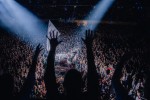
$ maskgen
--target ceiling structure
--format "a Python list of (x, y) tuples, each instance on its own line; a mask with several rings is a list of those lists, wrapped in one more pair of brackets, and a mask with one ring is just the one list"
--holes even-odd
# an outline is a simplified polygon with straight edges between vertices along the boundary
[[(40, 18), (43, 19), (59, 20), (64, 19), (70, 19), (81, 20), (85, 18), (95, 7), (95, 6), (99, 0), (15, 0), (17, 1), (21, 4), (27, 8)], [(150, 18), (150, 14), (148, 14), (150, 7), (147, 2), (149, 2), (145, 0), (116, 0), (112, 7), (110, 9), (107, 13), (103, 19), (104, 20), (109, 21), (113, 21), (130, 22), (135, 22), (143, 20)]]

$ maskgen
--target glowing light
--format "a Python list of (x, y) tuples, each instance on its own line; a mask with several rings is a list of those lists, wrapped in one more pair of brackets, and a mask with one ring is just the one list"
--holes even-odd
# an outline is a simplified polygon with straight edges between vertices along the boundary
[(91, 24), (93, 25), (89, 24), (87, 25), (87, 29), (88, 28), (92, 30), (95, 30), (98, 24), (99, 24), (106, 13), (112, 5), (115, 0), (100, 0), (98, 4), (95, 6), (94, 7), (93, 11), (90, 12), (89, 16), (86, 17), (85, 20), (96, 21), (100, 22), (96, 24)]
[(39, 20), (36, 16), (31, 13), (25, 8), (23, 7), (14, 0), (0, 0), (0, 26), (4, 27), (8, 29), (15, 34), (16, 34), (20, 37), (25, 40), (27, 40), (35, 44), (36, 43), (42, 43), (44, 40), (46, 34), (43, 29), (45, 28), (45, 26), (42, 21)]
[[(99, 2), (94, 6), (92, 11), (90, 11), (88, 16), (85, 17), (84, 21), (85, 21), (88, 23), (84, 24), (84, 26), (77, 28), (78, 33), (79, 33), (77, 37), (83, 37), (86, 35), (84, 34), (87, 29), (95, 30), (99, 24), (100, 22), (101, 24), (102, 19), (105, 15), (106, 13), (112, 5), (113, 4), (115, 0), (99, 0)], [(78, 26), (82, 24), (83, 21), (74, 21), (76, 22)], [(82, 48), (83, 43), (82, 41), (79, 45), (78, 43), (79, 48)]]

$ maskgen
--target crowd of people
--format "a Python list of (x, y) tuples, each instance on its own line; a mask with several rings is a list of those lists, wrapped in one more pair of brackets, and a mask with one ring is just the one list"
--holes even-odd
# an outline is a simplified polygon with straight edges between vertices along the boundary
[[(130, 42), (135, 42), (131, 40), (134, 35), (130, 33), (124, 34), (123, 32), (119, 33), (114, 29), (108, 30), (98, 30), (96, 33), (96, 38), (93, 40), (92, 49), (94, 57), (94, 63), (96, 70), (97, 75), (98, 79), (99, 89), (100, 89), (98, 95), (99, 100), (128, 100), (126, 99), (119, 99), (122, 92), (118, 93), (117, 89), (116, 84), (121, 84), (123, 91), (127, 91), (126, 94), (124, 92), (124, 96), (130, 97), (134, 100), (144, 100), (148, 99), (145, 95), (145, 85), (147, 80), (148, 72), (149, 68), (143, 56), (147, 52), (146, 48), (142, 47), (130, 47), (132, 46)], [(66, 90), (64, 85), (65, 77), (70, 69), (75, 69), (80, 72), (83, 80), (83, 85), (82, 92), (85, 93), (89, 91), (89, 86), (88, 82), (89, 80), (88, 76), (89, 72), (88, 59), (87, 47), (85, 46), (81, 36), (85, 36), (77, 30), (77, 26), (73, 26), (69, 25), (69, 26), (59, 25), (58, 29), (62, 33), (58, 38), (58, 40), (62, 40), (63, 42), (57, 46), (56, 55), (50, 55), (56, 57), (55, 63), (56, 67), (55, 71), (56, 75), (56, 83), (58, 90), (60, 94), (64, 94)], [(0, 55), (1, 55), (0, 62), (1, 66), (0, 74), (2, 75), (6, 73), (10, 73), (14, 78), (14, 82), (13, 95), (16, 96), (21, 90), (28, 76), (31, 69), (30, 69), (33, 63), (34, 53), (34, 49), (32, 45), (23, 41), (17, 37), (9, 35), (4, 32), (1, 32), (2, 34), (0, 38), (1, 47), (2, 49)], [(47, 85), (49, 78), (45, 79), (45, 76), (53, 77), (53, 75), (47, 75), (46, 72), (48, 70), (51, 72), (48, 68), (50, 66), (55, 66), (50, 62), (48, 67), (48, 59), (54, 60), (51, 58), (47, 58), (48, 53), (51, 53), (51, 51), (45, 51), (43, 50), (38, 57), (35, 73), (35, 82), (31, 93), (30, 94), (30, 98), (40, 98), (44, 99), (47, 98), (51, 98), (51, 94), (46, 95), (52, 91), (52, 94), (56, 95), (55, 92), (56, 92), (55, 85), (53, 88)], [(123, 64), (121, 69), (117, 69), (120, 65), (118, 67), (118, 64), (123, 57), (126, 52), (134, 52), (129, 59), (123, 59), (125, 63)], [(58, 63), (56, 56), (60, 54), (67, 54), (66, 57), (62, 57)], [(72, 73), (76, 73), (78, 75), (76, 72), (72, 71)], [(53, 79), (51, 82), (55, 83)], [(96, 82), (95, 78), (92, 79)], [(118, 77), (114, 76), (118, 74)], [(52, 90), (47, 89), (52, 88)]]

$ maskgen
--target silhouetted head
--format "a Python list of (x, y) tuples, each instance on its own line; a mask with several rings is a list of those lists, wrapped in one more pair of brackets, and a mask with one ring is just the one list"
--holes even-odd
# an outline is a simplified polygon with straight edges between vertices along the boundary
[(72, 69), (68, 71), (65, 76), (64, 81), (64, 85), (63, 83), (66, 92), (68, 96), (69, 95), (80, 95), (83, 84), (82, 79), (81, 73), (74, 69)]
[(14, 82), (13, 77), (9, 74), (5, 74), (1, 76), (0, 77), (0, 98), (6, 98), (4, 99), (8, 98), (11, 98), (12, 96), (13, 86)]

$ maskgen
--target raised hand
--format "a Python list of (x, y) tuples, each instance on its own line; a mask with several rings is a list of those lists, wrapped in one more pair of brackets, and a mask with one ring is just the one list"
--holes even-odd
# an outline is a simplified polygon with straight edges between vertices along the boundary
[(27, 78), (21, 90), (18, 98), (21, 98), (18, 100), (22, 99), (20, 100), (29, 100), (30, 98), (30, 94), (32, 91), (33, 86), (34, 88), (35, 81), (35, 77), (36, 67), (38, 59), (39, 54), (43, 49), (41, 45), (39, 43), (38, 46), (36, 48), (35, 53), (32, 60), (32, 65), (29, 70), (29, 72), (27, 76)]
[[(49, 40), (51, 47), (51, 48), (55, 48), (63, 41), (58, 41), (57, 37), (58, 39), (58, 32), (52, 31), (48, 34), (50, 34), (50, 38), (47, 36), (46, 36)], [(56, 36), (55, 34), (56, 32)]]
[(37, 48), (36, 46), (35, 54), (38, 54), (43, 50), (42, 45), (38, 44)]
[(83, 42), (84, 42), (86, 46), (92, 45), (93, 41), (95, 37), (95, 35), (94, 31), (90, 30), (86, 30), (86, 34), (85, 39), (81, 38)]
[(57, 36), (58, 38), (58, 32), (52, 31), (48, 34), (50, 34), (50, 37), (46, 36), (49, 40), (49, 42), (51, 46), (51, 48), (48, 55), (47, 62), (47, 66), (45, 70), (44, 78), (45, 84), (47, 91), (47, 96), (48, 100), (53, 98), (54, 100), (58, 100), (56, 99), (57, 97), (58, 92), (57, 87), (55, 72), (55, 67), (54, 69), (55, 65), (55, 55), (56, 47), (63, 41), (58, 41)]
[(112, 82), (114, 89), (116, 93), (116, 99), (123, 100), (135, 100), (129, 96), (128, 97), (128, 92), (122, 85), (120, 81), (120, 79), (122, 75), (122, 70), (124, 66), (123, 66), (125, 62), (131, 58), (132, 56), (131, 52), (126, 52), (122, 57), (120, 60), (120, 62), (115, 66), (117, 66), (114, 73), (112, 78)]

